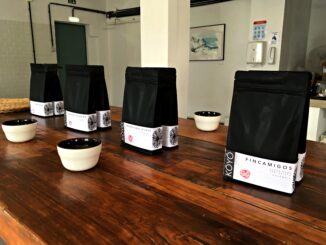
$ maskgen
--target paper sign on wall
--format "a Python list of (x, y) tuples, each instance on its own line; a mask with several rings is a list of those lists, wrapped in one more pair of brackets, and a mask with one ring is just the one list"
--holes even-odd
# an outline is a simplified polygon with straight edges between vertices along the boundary
[(272, 45), (276, 45), (278, 41), (278, 32), (272, 32), (272, 35), (270, 44)]
[(266, 36), (266, 27), (267, 21), (265, 20), (261, 20), (263, 21), (254, 21), (253, 30), (253, 40), (264, 40)]

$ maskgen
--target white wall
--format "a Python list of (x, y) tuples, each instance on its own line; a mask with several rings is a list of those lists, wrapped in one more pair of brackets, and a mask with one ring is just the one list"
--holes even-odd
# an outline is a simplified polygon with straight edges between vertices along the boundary
[[(263, 69), (278, 70), (279, 68), (283, 21), (285, 0), (237, 0), (233, 1), (199, 7), (191, 8), (191, 26), (211, 25), (225, 23), (226, 25), (226, 36), (225, 57), (225, 61), (203, 61), (199, 62), (193, 61), (190, 64), (188, 102), (188, 116), (191, 117), (194, 111), (201, 110), (213, 110), (221, 112), (224, 115), (228, 115), (230, 110), (233, 87), (234, 74), (236, 70), (257, 69)], [(140, 37), (138, 33), (140, 27), (136, 18), (136, 23), (119, 24), (119, 20), (115, 26), (112, 19), (110, 22), (109, 33), (109, 49), (114, 53), (110, 53), (110, 72), (109, 76), (112, 81), (112, 104), (121, 106), (124, 86), (124, 73), (127, 65), (131, 65), (140, 66)], [(248, 40), (251, 40), (251, 28), (254, 20), (268, 20), (267, 33), (267, 42), (271, 37), (271, 32), (279, 32), (279, 41), (277, 45), (278, 51), (275, 65), (266, 65), (259, 67), (251, 67), (246, 64), (246, 53)], [(139, 6), (139, 1), (133, 1), (129, 0), (121, 1), (115, 0), (108, 3), (108, 9), (116, 8), (120, 9)], [(132, 18), (120, 20), (124, 22), (130, 21), (133, 22)]]
[[(191, 8), (191, 26), (212, 25), (222, 23), (226, 24), (225, 61), (190, 62), (188, 106), (188, 116), (192, 116), (193, 112), (197, 110), (216, 110), (225, 115), (229, 115), (233, 85), (234, 74), (236, 70), (244, 69), (261, 69), (278, 70), (280, 66), (280, 52), (286, 53), (286, 49), (281, 47), (284, 17), (285, 0), (236, 0), (228, 2), (199, 7)], [(125, 67), (130, 66), (140, 66), (140, 30), (139, 17), (135, 17), (106, 20), (104, 16), (77, 11), (76, 14), (87, 27), (88, 60), (90, 64), (100, 64), (105, 65), (106, 75), (111, 105), (121, 106), (123, 97)], [(6, 34), (0, 36), (0, 42), (8, 45), (0, 45), (0, 96), (28, 96), (29, 76), (29, 65), (32, 61), (32, 54), (27, 4), (24, 0), (0, 0), (0, 28), (4, 29)], [(272, 32), (279, 32), (277, 56), (275, 65), (265, 65), (257, 67), (248, 66), (245, 61), (246, 55), (247, 43), (252, 37), (252, 23), (256, 20), (267, 20), (267, 35), (266, 42), (270, 41)], [(47, 63), (56, 61), (56, 54), (51, 50), (48, 23), (47, 5), (50, 0), (34, 0), (32, 3), (37, 55), (38, 62)], [(326, 34), (325, 27), (319, 23), (325, 23), (326, 0), (313, 0), (313, 4), (307, 53), (316, 46), (322, 45)], [(77, 5), (104, 10), (110, 10), (121, 9), (139, 6), (139, 0), (79, 0)], [(71, 12), (68, 8), (52, 7), (53, 20), (66, 21)], [(61, 0), (56, 2), (66, 3), (66, 0)], [(295, 64), (295, 60), (291, 60), (290, 64)], [(294, 0), (288, 1), (295, 5)], [(291, 52), (296, 51), (300, 45)]]
[(190, 66), (188, 106), (188, 116), (192, 117), (194, 112), (198, 110), (212, 110), (221, 112), (224, 115), (228, 115), (230, 110), (233, 88), (234, 74), (236, 70), (246, 69), (246, 50), (248, 38), (251, 0), (237, 0), (234, 1), (199, 7), (191, 8), (191, 27), (219, 24), (226, 24), (225, 49), (225, 61), (191, 61)]
[(326, 130), (326, 109), (318, 108), (314, 107), (310, 107), (309, 110), (308, 128), (307, 135), (307, 139), (310, 140), (314, 141), (318, 141), (322, 140), (321, 137), (321, 135), (325, 134)]
[[(238, 0), (234, 1), (217, 4), (194, 8), (191, 9), (191, 26), (211, 25), (222, 23), (226, 23), (225, 57), (225, 61), (190, 62), (190, 69), (189, 93), (188, 104), (188, 116), (191, 117), (196, 110), (212, 110), (221, 112), (224, 116), (228, 116), (230, 111), (233, 88), (234, 75), (237, 70), (279, 70), (280, 64), (280, 55), (282, 51), (281, 47), (282, 41), (285, 0)], [(253, 40), (252, 34), (254, 21), (260, 21), (267, 20), (265, 41), (266, 43), (266, 52), (271, 45), (272, 32), (278, 32), (278, 42), (272, 45), (277, 48), (275, 64), (267, 64), (266, 56), (263, 65), (247, 65), (246, 60), (247, 42)]]
[[(156, 1), (148, 0), (141, 0), (142, 13), (141, 16), (141, 63), (143, 67), (167, 67), (169, 64), (169, 48), (170, 29), (169, 20), (172, 16), (169, 8), (170, 0), (160, 0)], [(176, 39), (177, 35), (172, 37)], [(176, 42), (179, 40), (175, 40)]]
[[(26, 0), (1, 0), (0, 5), (1, 6), (0, 11), (0, 19), (8, 20), (21, 21), (28, 21), (29, 19), (28, 10), (27, 12), (28, 5)], [(36, 23), (48, 23), (48, 11), (47, 7), (49, 2), (53, 2), (57, 3), (68, 4), (66, 0), (32, 0), (31, 3), (33, 10), (34, 14), (33, 19)], [(76, 6), (91, 8), (102, 10), (106, 11), (106, 0), (78, 0)], [(70, 14), (69, 8), (57, 7), (61, 9), (53, 10), (55, 14), (58, 18), (62, 18), (67, 21), (67, 14)], [(94, 14), (84, 13), (83, 16), (87, 16), (89, 17)], [(83, 12), (76, 11), (76, 16)]]
[[(22, 0), (1, 0), (0, 5), (0, 26), (2, 30), (7, 30), (0, 35), (0, 51), (2, 51), (0, 57), (0, 97), (29, 97), (29, 86), (30, 72), (29, 65), (33, 60), (31, 36), (29, 22), (28, 5), (26, 1)], [(75, 15), (80, 17), (81, 23), (86, 24), (87, 36), (88, 58), (88, 64), (99, 64), (104, 65), (107, 73), (108, 67), (108, 60), (107, 56), (108, 52), (108, 38), (106, 28), (105, 16), (86, 12), (75, 11)], [(56, 63), (56, 53), (52, 49), (50, 39), (49, 20), (47, 7), (49, 2), (54, 2), (67, 4), (67, 0), (58, 0), (54, 1), (46, 0), (32, 0), (31, 5), (32, 9), (37, 63)], [(66, 22), (71, 13), (71, 9), (62, 7), (52, 6), (52, 21), (62, 21)], [(78, 0), (78, 6), (102, 10), (106, 11), (106, 0), (96, 0), (92, 1), (84, 0)]]
[(107, 0), (107, 5), (108, 11), (115, 11), (117, 9), (122, 9), (138, 7), (140, 6), (140, 0)]
[[(285, 12), (283, 28), (283, 33), (282, 50), (281, 57), (280, 70), (303, 70), (305, 66), (306, 55), (308, 35), (309, 28), (311, 4), (311, 0), (303, 0), (299, 1), (295, 0), (287, 0), (285, 6)], [(326, 11), (325, 14), (326, 17)]]
[[(119, 19), (117, 18), (108, 19), (106, 22), (106, 26), (108, 38), (108, 50), (107, 54), (109, 59), (108, 79), (110, 82), (109, 92), (110, 100), (110, 104), (116, 106), (122, 106), (125, 81), (125, 72), (127, 66), (134, 66), (141, 67), (140, 60), (140, 16), (133, 16)], [(107, 0), (107, 11), (114, 11), (117, 9), (122, 9), (138, 7), (140, 6), (139, 0)]]
[(26, 23), (22, 23), (14, 21), (0, 20), (0, 33), (1, 31), (0, 40), (0, 98), (23, 97), (28, 97), (29, 93), (29, 63), (33, 62), (32, 49), (32, 45), (30, 39), (30, 34), (29, 25)]
[(108, 78), (110, 82), (110, 87), (108, 88), (110, 92), (110, 104), (116, 106), (122, 106), (123, 101), (123, 97), (125, 82), (125, 71), (127, 66), (134, 66), (139, 67), (141, 66), (140, 61), (140, 25), (138, 21), (133, 23), (112, 25), (107, 26), (109, 42), (108, 54), (109, 60)]
[[(135, 16), (120, 19), (114, 18), (106, 20), (106, 26), (108, 38), (108, 51), (107, 53), (109, 60), (108, 78), (110, 82), (109, 92), (110, 98), (110, 104), (116, 106), (122, 106), (125, 81), (125, 71), (127, 66), (132, 66), (141, 67), (140, 23), (140, 16)], [(117, 9), (124, 9), (128, 8), (139, 7), (139, 0), (107, 0), (107, 11), (114, 11)]]
[[(132, 8), (140, 7), (140, 0), (107, 0), (107, 11), (114, 11)], [(140, 22), (140, 16), (130, 16), (132, 17), (115, 18), (107, 19), (107, 24), (113, 24), (117, 25), (118, 24), (122, 24), (131, 23)]]
[(177, 72), (176, 72), (178, 104), (178, 116), (182, 118), (187, 118), (188, 112), (188, 98), (189, 76), (189, 68), (190, 64), (189, 59), (189, 45), (188, 47), (190, 32), (190, 0), (185, 0), (181, 1), (178, 1), (177, 4), (171, 4), (169, 8), (169, 12), (171, 13), (169, 21), (169, 27), (170, 31), (169, 36), (169, 67), (175, 67)]
[[(250, 17), (249, 25), (250, 27), (249, 38), (249, 42), (253, 40), (252, 36), (253, 29), (253, 25), (254, 21), (267, 20), (266, 29), (266, 39), (263, 41), (266, 41), (266, 49), (266, 54), (270, 46), (276, 47), (276, 56), (274, 64), (267, 64), (265, 54), (265, 59), (263, 65), (247, 65), (247, 70), (279, 70), (280, 66), (280, 62), (281, 52), (283, 52), (282, 41), (283, 28), (284, 14), (285, 4), (285, 0), (251, 0)], [(270, 45), (273, 31), (278, 33), (278, 40), (276, 45)]]
[(326, 61), (326, 24), (325, 26), (326, 20), (326, 0), (312, 0), (311, 14), (310, 21), (308, 40), (306, 58), (306, 67), (310, 70), (319, 73), (322, 71), (321, 64), (322, 60)]
[(141, 63), (142, 67), (172, 67), (176, 69), (176, 83), (178, 98), (178, 116), (182, 118), (187, 118), (187, 113), (188, 82), (189, 80), (189, 46), (187, 45), (189, 41), (190, 11), (190, 0), (156, 0), (155, 2), (151, 0), (141, 0)]
[[(307, 69), (320, 75), (322, 72), (322, 62), (326, 62), (326, 1), (324, 0), (312, 0), (312, 1), (309, 30), (308, 40), (306, 54), (306, 69)], [(309, 113), (308, 130), (307, 135), (307, 139), (316, 141), (320, 141), (320, 135), (324, 133), (325, 135), (326, 125), (326, 109), (322, 109), (318, 108), (310, 107)]]

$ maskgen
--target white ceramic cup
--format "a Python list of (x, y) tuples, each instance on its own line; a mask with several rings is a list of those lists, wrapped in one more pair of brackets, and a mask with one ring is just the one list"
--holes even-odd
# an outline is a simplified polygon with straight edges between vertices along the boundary
[(70, 139), (62, 141), (57, 145), (57, 149), (62, 163), (65, 168), (71, 171), (84, 171), (93, 168), (97, 163), (99, 159), (100, 153), (102, 148), (102, 144), (100, 140), (95, 139), (91, 138), (73, 138), (75, 139)]
[(35, 119), (18, 119), (16, 120), (12, 120), (3, 122), (2, 124), (2, 128), (4, 132), (7, 139), (8, 140), (12, 142), (20, 143), (21, 142), (25, 142), (31, 140), (35, 137), (36, 134), (37, 122)]
[(208, 111), (198, 111), (194, 113), (194, 117), (196, 126), (199, 130), (206, 131), (213, 131), (217, 129), (218, 128), (221, 116), (222, 115), (218, 112)]

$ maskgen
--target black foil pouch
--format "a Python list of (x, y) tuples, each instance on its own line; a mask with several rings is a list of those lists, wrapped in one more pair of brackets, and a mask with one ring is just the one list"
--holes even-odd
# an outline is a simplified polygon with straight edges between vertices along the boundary
[(146, 154), (153, 154), (161, 151), (163, 143), (162, 110), (162, 77), (159, 68), (144, 68), (128, 67), (126, 70), (126, 75), (124, 95), (122, 116), (121, 129), (121, 135), (122, 145)]
[(160, 98), (162, 99), (161, 105), (163, 132), (163, 147), (168, 148), (173, 148), (178, 146), (178, 106), (177, 99), (176, 76), (176, 70), (173, 68), (150, 68), (159, 73), (160, 80), (160, 94), (161, 94)]
[(111, 126), (111, 114), (108, 95), (107, 90), (104, 72), (104, 67), (102, 66), (88, 66), (90, 70), (91, 74), (91, 80), (95, 82), (95, 88), (96, 94), (95, 101), (95, 105), (97, 117), (97, 127), (100, 128), (110, 128)]
[(296, 176), (302, 176), (300, 162), (300, 151), (305, 151), (306, 136), (309, 104), (309, 90), (311, 74), (306, 72), (255, 71), (243, 72), (245, 71), (237, 71), (235, 77), (234, 88), (231, 111), (227, 142), (224, 163), (224, 177), (227, 179), (233, 179), (287, 193), (293, 193), (295, 186)]
[[(298, 156), (297, 168), (296, 181), (298, 182), (302, 180), (304, 173), (304, 166), (306, 154), (306, 147), (307, 135), (308, 121), (309, 113), (310, 99), (311, 83), (309, 83), (309, 90), (306, 95), (306, 98), (303, 118), (302, 125), (300, 133)], [(311, 73), (310, 75), (310, 81), (312, 78)]]
[(57, 65), (53, 64), (31, 64), (31, 70), (30, 93), (30, 108), (31, 114), (46, 117), (56, 115), (63, 115), (64, 111), (63, 98), (59, 79), (57, 73)]
[(65, 104), (65, 126), (69, 128), (86, 132), (96, 131), (97, 127), (96, 102), (96, 82), (91, 77), (92, 68), (88, 66), (80, 65), (66, 65), (66, 75)]

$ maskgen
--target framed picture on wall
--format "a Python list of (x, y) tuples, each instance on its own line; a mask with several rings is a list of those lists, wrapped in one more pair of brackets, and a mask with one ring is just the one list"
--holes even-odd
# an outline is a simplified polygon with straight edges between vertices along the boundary
[(192, 27), (190, 30), (190, 61), (219, 61), (224, 60), (225, 38), (225, 30), (226, 24), (219, 24), (215, 25)]

